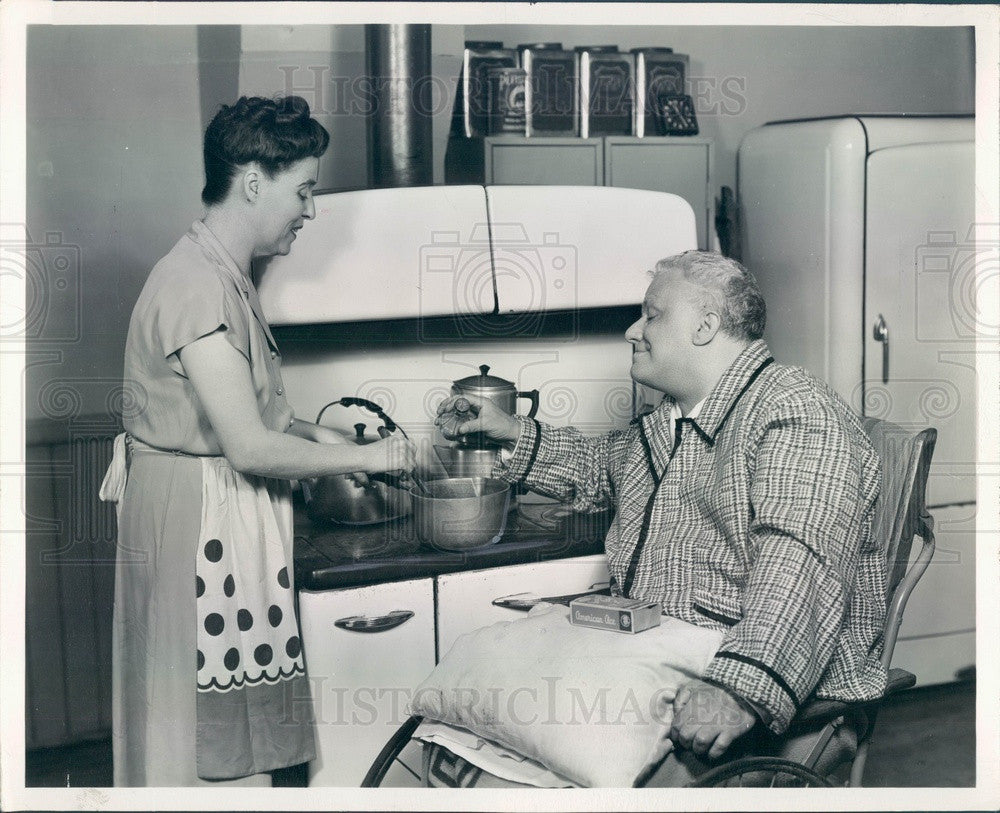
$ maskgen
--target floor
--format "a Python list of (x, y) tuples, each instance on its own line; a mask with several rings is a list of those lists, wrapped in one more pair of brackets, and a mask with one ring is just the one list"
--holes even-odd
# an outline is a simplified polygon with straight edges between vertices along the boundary
[[(870, 749), (864, 782), (868, 787), (972, 787), (975, 783), (975, 682), (969, 681), (912, 690), (889, 701), (880, 714)], [(65, 748), (28, 752), (26, 764), (26, 787), (72, 786), (77, 787), (103, 787), (111, 785), (112, 779), (110, 739)], [(303, 771), (292, 769), (275, 778), (275, 785), (290, 786), (303, 784)]]

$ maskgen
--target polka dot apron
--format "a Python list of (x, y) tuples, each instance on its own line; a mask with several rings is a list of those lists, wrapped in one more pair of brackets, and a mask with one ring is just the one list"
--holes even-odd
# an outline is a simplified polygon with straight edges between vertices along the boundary
[[(253, 764), (253, 772), (313, 759), (312, 717), (291, 582), (293, 532), (289, 482), (237, 473), (223, 457), (201, 458), (203, 487), (202, 521), (196, 560), (198, 756), (199, 774), (207, 779), (217, 770), (230, 775), (237, 766)], [(297, 760), (289, 760), (289, 754), (298, 754)]]
[(289, 514), (276, 512), (264, 478), (238, 474), (222, 457), (202, 458), (203, 492), (202, 523), (196, 567), (198, 636), (197, 671), (198, 690), (224, 692), (247, 685), (271, 684), (304, 672), (289, 573), (292, 533)]
[[(197, 744), (197, 775), (208, 780), (234, 778), (310, 761), (315, 755), (312, 708), (295, 611), (292, 584), (292, 513), (289, 481), (237, 473), (223, 457), (199, 457), (202, 477), (202, 508), (195, 563), (195, 577), (190, 596), (178, 596), (177, 601), (196, 601), (197, 652), (192, 654), (192, 671), (196, 667)], [(102, 499), (118, 503), (119, 512), (126, 481), (126, 440), (124, 434), (116, 439), (114, 459), (100, 491)], [(127, 438), (132, 451), (175, 454), (150, 447), (133, 438)]]

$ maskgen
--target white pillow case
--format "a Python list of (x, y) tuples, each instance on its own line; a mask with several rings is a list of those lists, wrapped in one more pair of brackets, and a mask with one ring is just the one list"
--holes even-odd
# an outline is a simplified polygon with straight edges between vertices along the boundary
[(570, 625), (566, 606), (539, 604), (525, 617), (482, 628), (461, 637), (414, 694), (410, 712), (463, 728), (532, 759), (576, 783), (589, 787), (629, 787), (669, 752), (672, 744), (667, 736), (672, 720), (672, 702), (680, 685), (701, 675), (720, 645), (724, 634), (665, 616), (658, 627), (633, 635)]

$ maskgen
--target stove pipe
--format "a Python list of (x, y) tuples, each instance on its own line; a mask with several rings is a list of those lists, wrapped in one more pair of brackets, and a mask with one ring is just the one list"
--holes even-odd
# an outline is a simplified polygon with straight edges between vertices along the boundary
[(365, 26), (367, 74), (372, 84), (373, 109), (367, 120), (368, 164), (369, 187), (399, 187), (429, 185), (433, 184), (432, 136), (431, 25), (370, 25)]

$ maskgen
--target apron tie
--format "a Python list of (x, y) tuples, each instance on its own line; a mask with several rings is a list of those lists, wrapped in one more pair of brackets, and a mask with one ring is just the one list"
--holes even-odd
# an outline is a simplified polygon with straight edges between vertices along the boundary
[(119, 509), (123, 498), (127, 481), (127, 466), (126, 433), (122, 432), (115, 437), (112, 459), (99, 490), (99, 497), (102, 501), (115, 503)]

